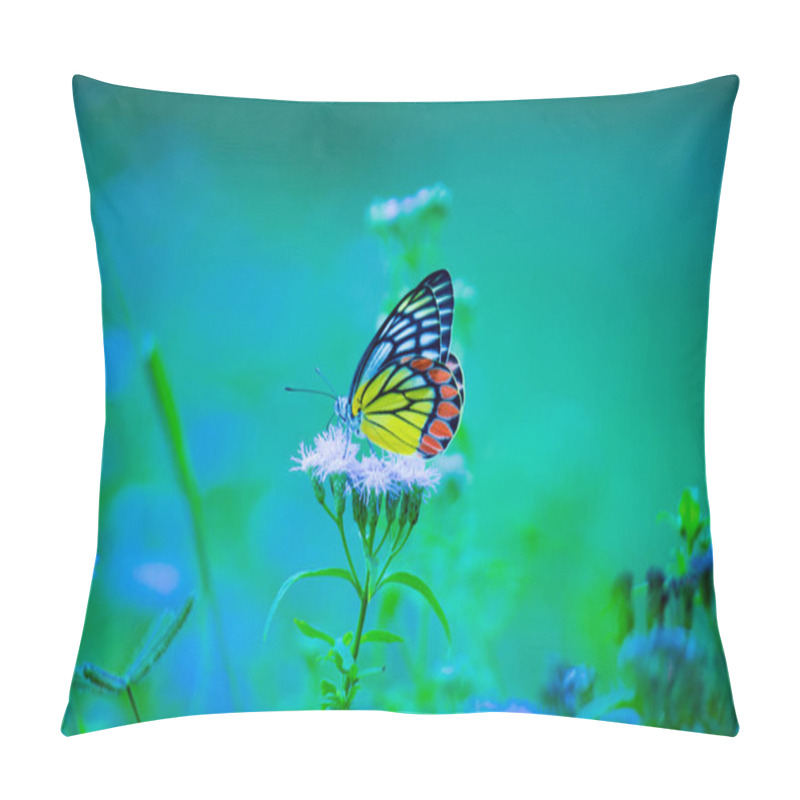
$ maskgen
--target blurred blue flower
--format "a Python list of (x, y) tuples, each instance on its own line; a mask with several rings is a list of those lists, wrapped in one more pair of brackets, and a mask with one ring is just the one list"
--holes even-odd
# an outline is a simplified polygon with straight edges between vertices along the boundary
[(618, 653), (618, 664), (621, 675), (636, 693), (633, 705), (641, 715), (645, 724), (682, 729), (693, 729), (701, 717), (705, 690), (703, 676), (705, 654), (693, 633), (684, 627), (662, 627), (658, 626), (645, 634), (633, 634), (626, 639)]
[(582, 706), (586, 705), (594, 696), (595, 670), (585, 665), (578, 665), (558, 664), (553, 670), (550, 678), (542, 694), (543, 703), (548, 712), (568, 716), (576, 716)]
[(710, 547), (706, 550), (698, 554), (692, 556), (689, 567), (689, 574), (698, 579), (699, 579), (712, 570), (713, 564), (713, 555)]
[(472, 706), (472, 710), (479, 712), (501, 712), (537, 714), (548, 713), (541, 708), (528, 702), (513, 699), (502, 703), (486, 700), (477, 699)]
[(150, 562), (140, 564), (133, 569), (133, 578), (144, 586), (153, 590), (162, 595), (167, 595), (174, 591), (180, 582), (180, 573), (176, 567), (171, 564), (162, 562)]

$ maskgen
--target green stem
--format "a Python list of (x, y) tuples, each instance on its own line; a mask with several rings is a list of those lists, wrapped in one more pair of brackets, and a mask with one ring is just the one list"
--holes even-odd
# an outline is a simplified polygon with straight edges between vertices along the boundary
[(400, 542), (400, 536), (398, 536), (398, 542), (393, 549), (392, 555), (399, 553), (406, 545), (410, 537), (411, 533), (413, 529), (413, 526), (409, 526), (404, 536)]
[(141, 723), (141, 718), (133, 695), (132, 688), (129, 684), (126, 688), (126, 692), (128, 697), (137, 723)]
[(376, 588), (376, 594), (381, 584), (381, 582), (389, 566), (399, 551), (393, 551), (389, 556), (386, 561), (381, 571), (378, 579), (375, 584)]
[(355, 582), (357, 591), (361, 595), (362, 593), (362, 587), (352, 559), (346, 538), (342, 516), (338, 516), (333, 513), (323, 501), (321, 505), (335, 523), (339, 531), (342, 543), (351, 573)]
[[(342, 543), (343, 545), (349, 566), (356, 584), (357, 591), (360, 593), (366, 594), (366, 589), (363, 590), (354, 566), (347, 543), (342, 519), (338, 519), (338, 526)], [(369, 579), (368, 573), (366, 579), (367, 583)]]
[(374, 554), (377, 555), (380, 551), (386, 540), (389, 534), (391, 527), (391, 522), (386, 527), (385, 531), (377, 547), (374, 551)]
[(397, 555), (401, 552), (409, 539), (412, 528), (410, 525), (408, 529), (404, 534), (402, 527), (399, 531), (397, 541), (386, 561), (375, 584), (377, 590), (380, 586), (382, 580), (389, 566)]
[(353, 660), (356, 661), (359, 653), (361, 640), (369, 599), (369, 570), (367, 570), (366, 583), (366, 587), (362, 594), (361, 599), (360, 611), (353, 646)]
[(178, 477), (187, 499), (193, 524), (192, 528), (195, 550), (203, 593), (210, 608), (212, 625), (219, 655), (227, 678), (233, 701), (234, 711), (237, 707), (237, 688), (229, 658), (222, 619), (213, 585), (207, 545), (207, 533), (199, 489), (184, 436), (179, 412), (164, 365), (157, 347), (153, 344), (148, 359), (148, 366), (156, 398), (167, 432), (167, 438), (171, 448)]
[[(369, 600), (369, 579), (370, 581), (369, 567), (366, 568), (365, 587), (361, 594), (360, 608), (358, 621), (352, 648), (352, 652), (353, 662), (356, 663), (359, 654), (361, 641)], [(344, 693), (347, 698), (354, 684), (352, 680), (348, 677), (345, 682)], [(349, 700), (346, 708), (350, 707)]]
[[(160, 411), (167, 430), (167, 438), (171, 447), (179, 479), (185, 491), (193, 520), (194, 541), (203, 592), (211, 607), (212, 623), (220, 657), (228, 682), (235, 710), (237, 706), (237, 689), (227, 652), (221, 617), (212, 588), (209, 561), (205, 545), (204, 527), (200, 506), (200, 495), (183, 437), (180, 419), (163, 362), (156, 345), (144, 337), (138, 328), (127, 304), (124, 291), (113, 265), (107, 263), (104, 267), (104, 281), (106, 277), (118, 301), (121, 315), (134, 341), (140, 344), (147, 342), (147, 361), (146, 365)], [(133, 705), (133, 698), (129, 693)]]

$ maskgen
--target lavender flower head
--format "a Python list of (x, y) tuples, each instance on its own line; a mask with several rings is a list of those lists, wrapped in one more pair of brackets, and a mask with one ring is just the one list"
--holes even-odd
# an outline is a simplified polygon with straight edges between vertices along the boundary
[(351, 485), (364, 500), (371, 496), (387, 495), (394, 496), (397, 492), (397, 487), (391, 473), (387, 468), (386, 460), (370, 453), (360, 461), (356, 460), (351, 475)]
[[(298, 455), (291, 458), (296, 463), (291, 469), (309, 474), (316, 499), (338, 522), (340, 530), (347, 500), (350, 496), (353, 515), (365, 546), (371, 552), (380, 516), (384, 516), (385, 532), (377, 547), (378, 551), (387, 537), (395, 555), (403, 547), (419, 518), (421, 507), (440, 482), (440, 473), (420, 458), (387, 453), (382, 455), (372, 453), (359, 457), (359, 444), (351, 442), (349, 432), (344, 426), (337, 424), (316, 436), (312, 449), (301, 443)], [(326, 481), (334, 499), (334, 511), (327, 508), (326, 501)]]
[(350, 437), (342, 426), (332, 425), (325, 431), (315, 437), (313, 448), (308, 448), (301, 442), (298, 456), (293, 456), (292, 461), (296, 462), (296, 466), (292, 467), (292, 471), (302, 471), (309, 474), (318, 481), (324, 483), (330, 476), (342, 474), (350, 474), (355, 469), (358, 446), (350, 441)]
[(377, 455), (371, 453), (359, 458), (359, 445), (351, 441), (348, 432), (341, 425), (333, 425), (315, 437), (313, 448), (301, 443), (298, 455), (291, 458), (295, 463), (291, 470), (305, 472), (320, 483), (336, 476), (344, 476), (346, 493), (355, 491), (363, 498), (386, 495), (396, 497), (404, 493), (419, 492), (427, 499), (436, 488), (440, 480), (440, 473), (420, 458), (393, 454)]
[(450, 207), (451, 197), (449, 190), (440, 182), (432, 186), (419, 189), (415, 194), (401, 198), (392, 198), (385, 200), (377, 200), (370, 207), (368, 213), (369, 222), (375, 230), (390, 229), (394, 226), (405, 223), (411, 223), (429, 218), (440, 218), (446, 215)]
[(385, 469), (390, 474), (398, 493), (419, 491), (423, 493), (426, 499), (436, 490), (440, 480), (440, 474), (436, 468), (428, 466), (424, 460), (414, 457), (396, 455), (384, 457)]

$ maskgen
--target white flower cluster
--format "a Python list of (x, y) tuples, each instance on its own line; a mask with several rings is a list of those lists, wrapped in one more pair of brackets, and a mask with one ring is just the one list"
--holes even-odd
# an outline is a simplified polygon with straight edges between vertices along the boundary
[(375, 228), (389, 227), (402, 220), (409, 220), (431, 214), (444, 216), (449, 209), (451, 198), (449, 190), (441, 184), (436, 184), (430, 187), (423, 187), (414, 194), (403, 198), (391, 198), (387, 200), (374, 202), (369, 209), (368, 215), (370, 224)]
[(343, 475), (346, 481), (348, 491), (354, 490), (362, 497), (386, 495), (394, 497), (414, 490), (435, 491), (441, 477), (435, 468), (427, 466), (423, 459), (390, 454), (380, 456), (369, 454), (359, 459), (359, 446), (351, 441), (349, 435), (341, 425), (334, 425), (315, 437), (313, 448), (308, 448), (302, 443), (298, 455), (291, 459), (297, 464), (291, 469), (308, 473), (322, 484), (331, 477)]

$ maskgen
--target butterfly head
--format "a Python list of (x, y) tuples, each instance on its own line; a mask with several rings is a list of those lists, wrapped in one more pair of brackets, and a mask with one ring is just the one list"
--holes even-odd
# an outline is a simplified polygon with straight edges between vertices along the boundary
[(352, 434), (360, 434), (361, 419), (362, 415), (360, 411), (355, 417), (352, 413), (349, 398), (345, 396), (336, 397), (335, 404), (335, 412), (342, 425)]

